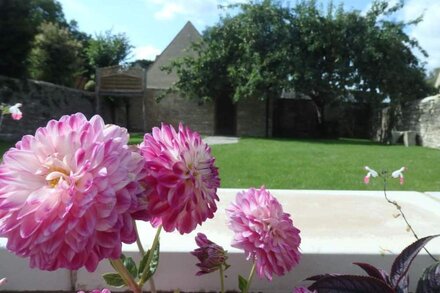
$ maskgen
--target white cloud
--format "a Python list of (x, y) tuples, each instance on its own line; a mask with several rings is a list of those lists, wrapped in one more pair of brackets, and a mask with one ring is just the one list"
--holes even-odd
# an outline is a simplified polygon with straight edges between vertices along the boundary
[(188, 14), (188, 12), (182, 4), (183, 3), (164, 3), (161, 9), (154, 14), (154, 17), (159, 20), (168, 20), (173, 19), (176, 14)]
[(134, 60), (140, 59), (155, 60), (157, 55), (161, 54), (161, 50), (151, 45), (147, 45), (145, 46), (141, 46), (134, 49)]
[(154, 13), (154, 17), (158, 20), (170, 20), (180, 16), (184, 16), (202, 24), (209, 24), (218, 19), (218, 17), (221, 12), (218, 8), (219, 5), (226, 5), (241, 2), (240, 0), (146, 0), (148, 5), (156, 5), (159, 9)]

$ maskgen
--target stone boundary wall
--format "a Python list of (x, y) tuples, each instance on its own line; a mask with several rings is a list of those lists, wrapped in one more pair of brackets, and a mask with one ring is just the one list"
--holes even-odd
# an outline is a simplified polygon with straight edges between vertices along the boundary
[(415, 131), (419, 136), (420, 144), (427, 147), (436, 148), (440, 148), (440, 95), (436, 95), (408, 103), (402, 106), (397, 122), (396, 130), (410, 130)]
[[(393, 130), (400, 131), (412, 131), (416, 132), (416, 140), (417, 144), (427, 147), (434, 148), (440, 148), (440, 95), (433, 96), (418, 100), (404, 103), (404, 104), (396, 110), (396, 125)], [(386, 138), (385, 136), (389, 129), (390, 112), (389, 108), (384, 108), (376, 113), (373, 120), (376, 125), (373, 139), (380, 141), (382, 141)]]
[(34, 134), (37, 128), (46, 125), (49, 120), (54, 119), (58, 119), (63, 115), (82, 112), (89, 118), (95, 114), (95, 94), (88, 92), (65, 87), (41, 81), (27, 80), (21, 80), (0, 76), (0, 102), (9, 104), (22, 103), (21, 111), (23, 112), (23, 118), (18, 121), (13, 121), (9, 115), (5, 116), (0, 131), (0, 140), (16, 141), (26, 134)]

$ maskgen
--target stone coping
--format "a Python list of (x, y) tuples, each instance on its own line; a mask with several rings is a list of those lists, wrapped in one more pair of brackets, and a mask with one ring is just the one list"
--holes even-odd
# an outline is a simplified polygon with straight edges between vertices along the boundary
[[(302, 238), (301, 249), (303, 255), (300, 264), (292, 272), (282, 277), (277, 277), (271, 282), (255, 278), (252, 284), (252, 291), (269, 292), (289, 292), (305, 278), (315, 274), (331, 272), (340, 273), (363, 274), (352, 262), (367, 262), (389, 270), (396, 254), (416, 239), (406, 230), (406, 225), (401, 217), (393, 217), (397, 212), (394, 206), (386, 202), (381, 191), (296, 190), (270, 190), (283, 205), (285, 211), (291, 214), (295, 225), (300, 229)], [(181, 235), (177, 233), (161, 233), (161, 260), (155, 280), (158, 290), (171, 291), (177, 288), (183, 291), (214, 291), (218, 289), (218, 275), (214, 274), (196, 277), (196, 258), (188, 253), (196, 248), (194, 237), (198, 232), (202, 232), (229, 251), (229, 261), (232, 266), (227, 272), (226, 286), (227, 290), (237, 290), (237, 277), (239, 273), (245, 276), (249, 273), (250, 265), (242, 252), (230, 246), (232, 234), (227, 228), (224, 210), (235, 197), (236, 193), (243, 189), (219, 189), (220, 200), (215, 218), (206, 222), (189, 235)], [(22, 291), (27, 290), (70, 290), (73, 284), (76, 289), (92, 289), (105, 286), (99, 274), (112, 270), (105, 260), (99, 265), (98, 272), (90, 274), (83, 270), (72, 276), (69, 271), (43, 272), (27, 268), (27, 260), (21, 259), (0, 248), (0, 277), (7, 277), (9, 281), (2, 290)], [(440, 233), (440, 229), (437, 225), (440, 221), (440, 192), (405, 192), (389, 191), (388, 196), (399, 203), (413, 227), (420, 237)], [(413, 264), (410, 277), (412, 291), (416, 285), (416, 281), (425, 267), (433, 263), (423, 250)], [(138, 223), (143, 244), (148, 248), (154, 236), (154, 230), (146, 223)], [(440, 239), (435, 239), (426, 247), (435, 255), (440, 256)], [(124, 245), (124, 253), (139, 259), (135, 245)], [(6, 240), (0, 238), (0, 246), (4, 247)]]

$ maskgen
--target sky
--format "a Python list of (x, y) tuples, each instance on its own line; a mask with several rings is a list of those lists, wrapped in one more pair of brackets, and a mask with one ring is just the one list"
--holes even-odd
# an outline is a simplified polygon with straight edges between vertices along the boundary
[[(200, 32), (204, 31), (206, 27), (214, 25), (219, 21), (219, 15), (226, 13), (217, 7), (220, 6), (243, 1), (237, 0), (58, 0), (62, 5), (67, 20), (76, 20), (81, 31), (94, 35), (110, 30), (114, 33), (125, 33), (134, 47), (131, 59), (147, 59), (154, 60), (156, 56), (162, 52), (187, 21), (191, 21)], [(424, 58), (420, 53), (416, 53), (426, 65), (428, 71), (440, 66), (440, 0), (406, 0), (404, 8), (395, 15), (396, 20), (412, 20), (423, 14), (424, 18), (422, 22), (408, 29), (408, 34), (418, 40), (421, 45), (428, 53), (430, 57)], [(371, 0), (335, 0), (334, 4), (343, 3), (346, 10), (356, 9), (365, 12), (371, 5)], [(294, 4), (297, 0), (285, 0), (285, 5)], [(324, 0), (320, 3), (326, 7), (328, 0)], [(397, 0), (390, 0), (393, 4)]]

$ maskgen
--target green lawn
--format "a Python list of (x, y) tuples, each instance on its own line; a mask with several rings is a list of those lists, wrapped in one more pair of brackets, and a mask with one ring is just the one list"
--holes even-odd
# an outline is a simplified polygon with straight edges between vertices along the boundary
[(377, 190), (383, 188), (380, 180), (372, 180), (370, 184), (366, 186), (362, 181), (366, 173), (362, 167), (367, 165), (378, 170), (386, 169), (390, 171), (406, 166), (408, 170), (405, 174), (406, 181), (403, 186), (399, 185), (397, 180), (392, 180), (387, 187), (392, 190), (404, 190), (431, 191), (440, 190), (440, 150), (417, 147), (391, 146), (377, 144), (366, 140), (287, 140), (242, 138), (238, 144), (220, 145), (213, 145), (212, 149), (221, 178), (221, 186), (227, 188), (236, 187), (240, 188), (257, 187), (264, 184), (267, 188), (296, 189), (331, 189), (354, 190)]
[[(373, 179), (369, 185), (363, 184), (363, 178), (366, 173), (362, 167), (367, 165), (379, 171), (383, 168), (391, 171), (404, 166), (408, 168), (405, 185), (400, 186), (397, 180), (392, 180), (389, 184), (389, 190), (404, 190), (433, 191), (440, 190), (440, 150), (419, 147), (389, 146), (377, 144), (366, 140), (292, 140), (270, 139), (242, 138), (238, 144), (218, 145), (211, 146), (221, 178), (221, 187), (230, 188), (240, 188), (257, 187), (263, 185), (269, 188), (294, 189), (331, 189), (354, 190), (375, 190), (382, 189), (381, 181)], [(130, 143), (141, 143), (144, 134), (131, 135)], [(4, 153), (13, 143), (0, 142), (0, 153)]]
[(130, 133), (130, 138), (129, 143), (132, 144), (139, 144), (143, 141), (144, 135), (144, 133)]

